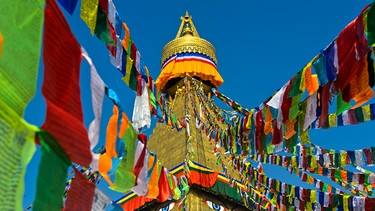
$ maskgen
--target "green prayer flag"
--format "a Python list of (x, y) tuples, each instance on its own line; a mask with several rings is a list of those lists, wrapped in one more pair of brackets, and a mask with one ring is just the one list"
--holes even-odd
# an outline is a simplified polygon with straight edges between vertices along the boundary
[(358, 122), (365, 122), (364, 117), (363, 111), (361, 107), (357, 107), (355, 110), (355, 114)]
[(298, 116), (299, 112), (299, 104), (302, 97), (302, 94), (299, 94), (295, 95), (292, 99), (291, 108), (290, 106), (289, 113), (289, 121), (292, 121), (293, 120)]
[(368, 42), (370, 46), (374, 47), (375, 43), (375, 11), (374, 4), (371, 4), (371, 5), (368, 10), (367, 17), (367, 26), (366, 24)]
[(299, 89), (301, 81), (302, 75), (302, 71), (300, 71), (294, 76), (294, 80), (292, 82), (290, 90), (288, 94), (288, 98), (292, 98), (300, 94), (302, 94), (301, 90)]
[(97, 12), (95, 32), (95, 35), (108, 46), (115, 46), (116, 44), (115, 40), (114, 39), (111, 34), (109, 23), (106, 12), (99, 4)]
[(71, 163), (65, 152), (54, 138), (44, 130), (37, 132), (41, 145), (41, 160), (39, 166), (37, 182), (36, 194), (33, 206), (33, 211), (44, 210), (61, 210), (63, 205), (63, 196), (66, 184), (67, 171)]
[(136, 148), (136, 142), (137, 134), (131, 124), (130, 122), (129, 124), (122, 138), (122, 139), (125, 143), (125, 154), (120, 163), (115, 173), (115, 178), (114, 183), (115, 187), (115, 191), (124, 192), (129, 191), (135, 184), (135, 175), (133, 174), (134, 160)]
[(349, 102), (345, 102), (342, 97), (342, 92), (340, 91), (338, 96), (337, 97), (337, 103), (336, 114), (338, 115), (351, 108), (351, 104)]
[(22, 1), (19, 0), (15, 1), (2, 1), (0, 9), (1, 18), (0, 19), (0, 28), (4, 41), (2, 48), (2, 56), (0, 60), (0, 85), (3, 89), (0, 93), (0, 99), (22, 117), (25, 108), (27, 104), (35, 94), (38, 68), (40, 53), (42, 32), (44, 4), (44, 0)]
[(0, 164), (0, 210), (22, 210), (22, 202), (24, 191), (24, 178), (26, 167), (30, 161), (36, 149), (35, 145), (33, 140), (36, 128), (35, 126), (29, 125), (16, 114), (13, 110), (8, 107), (0, 100), (0, 131), (2, 131), (2, 135), (0, 137), (0, 145), (1, 149), (0, 158), (2, 162)]

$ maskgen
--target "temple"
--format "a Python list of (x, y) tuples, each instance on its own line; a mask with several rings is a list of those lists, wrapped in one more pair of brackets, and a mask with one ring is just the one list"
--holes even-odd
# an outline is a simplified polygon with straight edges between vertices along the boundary
[[(214, 127), (219, 131), (224, 131), (228, 129), (223, 123), (223, 117), (211, 115), (216, 108), (212, 103), (212, 89), (217, 89), (224, 81), (218, 71), (218, 63), (214, 46), (206, 40), (200, 37), (190, 15), (186, 12), (183, 17), (175, 39), (166, 44), (162, 51), (161, 72), (155, 83), (158, 90), (164, 97), (166, 102), (161, 101), (169, 112), (164, 115), (170, 115), (176, 121), (159, 123), (155, 127), (148, 142), (148, 149), (156, 154), (159, 161), (167, 171), (170, 188), (176, 187), (171, 195), (164, 197), (159, 196), (154, 199), (136, 195), (134, 192), (129, 192), (118, 202), (124, 210), (249, 210), (249, 202), (244, 194), (246, 187), (239, 180), (238, 169), (226, 167), (224, 163), (230, 162), (229, 153), (224, 152), (225, 147), (219, 151), (220, 143), (216, 143), (220, 134), (216, 134), (216, 142), (213, 134), (208, 134), (208, 129)], [(159, 180), (159, 193), (162, 185)]]

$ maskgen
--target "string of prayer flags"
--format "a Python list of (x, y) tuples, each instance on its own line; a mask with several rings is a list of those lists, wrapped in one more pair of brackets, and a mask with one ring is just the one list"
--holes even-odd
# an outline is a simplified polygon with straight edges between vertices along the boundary
[(71, 31), (60, 9), (54, 0), (48, 0), (45, 12), (44, 34), (43, 47), (44, 78), (42, 86), (42, 92), (47, 104), (46, 118), (42, 128), (47, 131), (57, 140), (68, 155), (71, 161), (83, 166), (88, 167), (92, 159), (87, 132), (83, 124), (83, 114), (80, 93), (79, 77), (80, 73), (81, 54), (81, 48)]
[(61, 210), (63, 206), (63, 195), (66, 183), (66, 179), (68, 168), (71, 164), (71, 162), (68, 156), (58, 142), (46, 131), (42, 130), (37, 132), (37, 136), (41, 144), (41, 160), (39, 164), (37, 183), (36, 194), (33, 205), (33, 210)]
[(245, 108), (238, 103), (232, 100), (223, 94), (221, 93), (217, 90), (213, 88), (212, 87), (212, 91), (215, 95), (218, 98), (231, 107), (239, 112), (244, 115), (247, 113), (248, 113), (248, 109)]

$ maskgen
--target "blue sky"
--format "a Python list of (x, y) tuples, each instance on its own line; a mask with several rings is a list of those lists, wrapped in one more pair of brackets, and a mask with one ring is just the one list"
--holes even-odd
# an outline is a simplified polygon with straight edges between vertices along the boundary
[[(201, 37), (211, 42), (216, 48), (219, 72), (224, 79), (224, 83), (218, 90), (248, 108), (254, 108), (268, 98), (335, 38), (345, 26), (355, 19), (364, 7), (372, 1), (368, 0), (327, 0), (304, 1), (299, 0), (283, 1), (247, 1), (243, 0), (233, 1), (215, 0), (217, 1), (179, 0), (149, 1), (144, 0), (130, 1), (114, 0), (115, 5), (123, 21), (126, 22), (131, 32), (131, 37), (141, 54), (143, 64), (147, 66), (155, 81), (160, 71), (161, 52), (164, 45), (175, 37), (180, 23), (180, 16), (184, 16), (186, 9), (193, 17), (193, 22)], [(87, 50), (93, 61), (99, 74), (107, 85), (116, 91), (127, 114), (131, 117), (135, 95), (125, 84), (121, 79), (121, 74), (111, 65), (107, 51), (103, 43), (91, 35), (87, 26), (79, 17), (79, 8), (79, 2), (73, 16), (65, 13), (72, 30), (80, 44)], [(357, 149), (372, 146), (372, 130), (375, 126), (375, 122), (368, 122), (363, 124), (326, 130), (315, 130), (310, 132), (311, 141), (326, 148), (337, 149)], [(41, 62), (39, 73), (37, 94), (27, 107), (25, 118), (28, 122), (39, 126), (43, 124), (45, 116), (45, 103), (40, 90), (43, 78), (43, 66)], [(87, 127), (93, 118), (89, 80), (89, 67), (86, 62), (82, 60), (81, 71), (81, 91), (85, 121)], [(28, 168), (25, 183), (24, 207), (30, 205), (34, 199), (37, 169), (40, 155), (38, 150)], [(109, 100), (105, 99), (102, 116), (101, 143), (104, 143), (105, 128), (112, 111), (112, 104)], [(103, 180), (99, 187), (114, 200), (120, 195), (108, 189)], [(270, 173), (275, 175), (280, 173), (284, 177), (279, 179), (287, 181), (289, 177), (277, 170), (272, 169)], [(151, 128), (145, 133), (152, 133)]]

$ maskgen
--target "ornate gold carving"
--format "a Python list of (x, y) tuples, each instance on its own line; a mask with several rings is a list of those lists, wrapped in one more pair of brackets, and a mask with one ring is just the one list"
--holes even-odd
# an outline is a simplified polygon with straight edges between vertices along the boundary
[(173, 55), (181, 53), (199, 53), (205, 55), (209, 57), (217, 64), (216, 53), (215, 49), (211, 43), (204, 39), (198, 37), (190, 36), (185, 36), (174, 39), (165, 45), (162, 51), (162, 55), (161, 64), (163, 64), (167, 59)]

